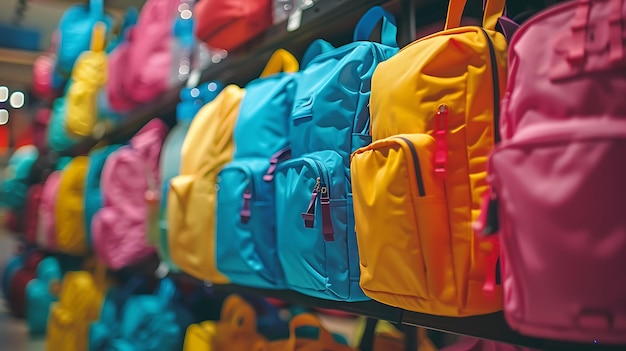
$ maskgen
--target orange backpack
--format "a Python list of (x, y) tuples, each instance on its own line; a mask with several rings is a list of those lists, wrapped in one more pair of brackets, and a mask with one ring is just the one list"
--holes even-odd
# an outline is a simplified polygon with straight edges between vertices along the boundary
[(366, 295), (381, 302), (414, 311), (445, 316), (464, 316), (490, 313), (502, 309), (502, 293), (499, 287), (491, 297), (483, 293), (482, 287), (486, 277), (497, 272), (489, 243), (476, 240), (471, 226), (479, 215), (482, 193), (487, 189), (486, 172), (487, 159), (496, 141), (499, 100), (506, 83), (506, 64), (507, 44), (504, 36), (495, 31), (497, 19), (503, 13), (504, 0), (488, 0), (482, 27), (460, 25), (465, 0), (450, 0), (445, 30), (417, 40), (377, 67), (373, 77), (370, 105), (373, 143), (354, 152), (351, 164), (356, 229), (361, 271), (360, 284)]

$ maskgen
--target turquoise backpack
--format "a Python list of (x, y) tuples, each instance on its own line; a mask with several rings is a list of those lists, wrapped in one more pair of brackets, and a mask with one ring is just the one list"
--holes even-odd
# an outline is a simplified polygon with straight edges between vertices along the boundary
[(28, 180), (31, 169), (39, 156), (38, 149), (33, 145), (26, 145), (16, 149), (9, 159), (7, 166), (4, 171), (4, 176), (0, 185), (0, 206), (7, 207), (13, 210), (21, 210), (25, 203), (29, 185)]
[[(67, 109), (65, 96), (61, 96), (53, 102), (52, 110), (47, 132), (47, 142), (50, 149), (51, 150), (59, 152), (64, 151), (75, 145), (81, 140), (75, 139), (68, 135), (65, 128), (65, 122)], [(66, 93), (71, 83), (71, 81), (66, 84)]]
[(109, 155), (121, 147), (121, 145), (109, 145), (93, 151), (89, 153), (89, 166), (85, 181), (84, 204), (85, 228), (87, 243), (89, 247), (92, 247), (91, 224), (91, 220), (98, 210), (102, 208), (103, 204), (103, 199), (100, 184), (100, 178), (106, 160)]
[(115, 336), (108, 342), (109, 348), (101, 350), (132, 351), (161, 351), (182, 350), (185, 333), (188, 326), (194, 321), (190, 313), (181, 307), (177, 302), (177, 293), (175, 284), (168, 278), (162, 280), (155, 295), (134, 295), (129, 297), (122, 307)]
[(108, 351), (112, 350), (112, 344), (120, 332), (120, 321), (122, 308), (128, 299), (148, 281), (138, 276), (134, 276), (121, 287), (114, 287), (108, 290), (105, 298), (103, 302), (98, 321), (91, 323), (89, 330), (88, 344), (90, 351)]
[(62, 278), (62, 271), (59, 262), (53, 257), (45, 257), (39, 264), (37, 268), (37, 275), (35, 279), (29, 282), (26, 288), (26, 320), (29, 328), (29, 332), (33, 335), (45, 335), (46, 329), (51, 304), (58, 300), (58, 296), (52, 294), (51, 289), (53, 283), (60, 283)]
[[(298, 77), (294, 106), (291, 113), (289, 137), (292, 158), (278, 165), (275, 172), (277, 227), (277, 249), (288, 287), (305, 294), (321, 298), (344, 301), (367, 300), (359, 285), (360, 272), (354, 221), (349, 165), (351, 153), (371, 142), (369, 127), (370, 116), (368, 108), (372, 76), (377, 64), (390, 58), (398, 51), (396, 40), (397, 30), (393, 16), (380, 7), (374, 7), (365, 14), (355, 28), (354, 42), (335, 49), (329, 43), (319, 40), (315, 42), (305, 55), (302, 69)], [(367, 41), (379, 21), (382, 21), (381, 44)]]
[(289, 155), (287, 147), (288, 143), (289, 119), (295, 95), (297, 73), (282, 71), (287, 70), (298, 71), (298, 62), (291, 54), (283, 50), (279, 50), (272, 57), (266, 66), (283, 67), (278, 73), (256, 79), (245, 86), (245, 94), (241, 104), (238, 118), (233, 132), (234, 144), (233, 160), (224, 167), (219, 174), (218, 181), (216, 225), (216, 258), (218, 270), (228, 277), (233, 283), (262, 288), (285, 288), (283, 273), (278, 260), (276, 241), (276, 219), (274, 195), (274, 182), (265, 180), (264, 176), (273, 169), (279, 160)]
[(110, 32), (113, 22), (112, 18), (104, 13), (104, 0), (90, 0), (88, 4), (80, 4), (74, 5), (67, 9), (59, 22), (58, 27), (59, 38), (56, 55), (56, 65), (55, 69), (57, 73), (66, 78), (70, 77), (75, 62), (82, 52), (90, 50), (92, 30), (96, 22), (103, 22), (106, 26), (108, 32)]
[(158, 250), (160, 257), (169, 267), (169, 271), (179, 271), (179, 268), (175, 265), (171, 259), (168, 247), (167, 226), (166, 211), (170, 180), (179, 174), (182, 146), (189, 127), (196, 114), (203, 105), (213, 100), (221, 91), (224, 87), (222, 83), (216, 82), (209, 82), (201, 85), (196, 88), (185, 88), (181, 90), (180, 95), (181, 102), (177, 106), (177, 124), (172, 128), (165, 141), (160, 156), (159, 170), (161, 183), (161, 199), (159, 213), (159, 235), (158, 242), (154, 243)]

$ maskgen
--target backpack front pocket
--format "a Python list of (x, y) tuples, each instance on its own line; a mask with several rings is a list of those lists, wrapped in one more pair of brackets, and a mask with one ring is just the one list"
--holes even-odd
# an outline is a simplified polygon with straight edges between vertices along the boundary
[(274, 206), (274, 189), (273, 182), (264, 182), (263, 177), (270, 165), (269, 159), (259, 158), (250, 158), (234, 161), (223, 168), (218, 177), (216, 243), (218, 269), (229, 277), (233, 283), (264, 288), (280, 288), (282, 284), (282, 271), (279, 264), (276, 250), (276, 221)]
[(490, 159), (494, 197), (498, 201), (499, 225), (505, 266), (504, 275), (505, 315), (509, 323), (517, 329), (534, 336), (579, 341), (597, 339), (609, 344), (625, 340), (626, 326), (617, 322), (626, 320), (626, 306), (623, 302), (626, 291), (624, 267), (626, 263), (626, 217), (623, 204), (626, 193), (626, 166), (623, 161), (626, 153), (626, 122), (587, 116), (583, 119), (562, 120), (538, 123), (518, 129), (513, 137), (497, 147)]
[(454, 302), (456, 297), (451, 242), (448, 225), (448, 216), (443, 181), (435, 175), (433, 163), (436, 142), (431, 136), (424, 134), (405, 134), (383, 139), (353, 153), (351, 164), (355, 220), (361, 272), (360, 284), (368, 296), (385, 303), (417, 311), (427, 311), (433, 300)]
[(349, 231), (347, 220), (346, 180), (342, 158), (335, 151), (320, 151), (284, 162), (277, 168), (275, 176), (276, 188), (277, 238), (279, 259), (283, 267), (287, 284), (293, 289), (313, 296), (343, 300), (349, 298), (349, 264), (347, 235)]

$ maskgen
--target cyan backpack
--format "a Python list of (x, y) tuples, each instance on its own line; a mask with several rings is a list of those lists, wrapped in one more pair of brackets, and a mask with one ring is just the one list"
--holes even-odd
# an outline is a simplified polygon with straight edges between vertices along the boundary
[(26, 319), (30, 334), (35, 335), (45, 335), (50, 308), (53, 302), (58, 301), (57, 291), (55, 291), (55, 285), (60, 283), (62, 279), (62, 272), (61, 267), (56, 258), (50, 256), (43, 259), (37, 266), (37, 275), (35, 279), (29, 282), (26, 288)]
[(119, 330), (114, 340), (112, 340), (110, 350), (127, 351), (161, 351), (182, 350), (185, 331), (194, 320), (190, 313), (177, 302), (177, 290), (173, 282), (169, 279), (165, 279), (160, 282), (159, 290), (153, 295), (136, 295), (129, 298), (122, 309)]
[(92, 30), (96, 22), (104, 22), (108, 33), (112, 27), (113, 19), (104, 13), (104, 0), (90, 0), (88, 4), (80, 4), (74, 5), (65, 11), (58, 25), (59, 40), (57, 48), (56, 72), (67, 79), (71, 74), (75, 62), (82, 52), (89, 50), (92, 34)]
[(38, 149), (33, 145), (27, 145), (17, 148), (9, 159), (7, 166), (4, 171), (4, 175), (0, 187), (0, 207), (7, 207), (13, 210), (20, 210), (24, 207), (28, 190), (28, 180), (31, 168), (37, 159), (39, 155)]
[[(359, 287), (360, 272), (353, 213), (349, 164), (351, 152), (371, 142), (369, 123), (370, 117), (368, 108), (372, 76), (377, 64), (391, 58), (398, 50), (396, 39), (397, 29), (392, 15), (380, 7), (374, 7), (365, 14), (355, 28), (354, 42), (335, 49), (329, 43), (319, 40), (313, 43), (305, 55), (302, 69), (298, 76), (295, 100), (290, 119), (289, 136), (292, 159), (278, 164), (274, 176), (276, 194), (277, 244), (278, 254), (289, 288), (314, 297), (343, 301), (356, 301), (368, 299)], [(381, 44), (368, 41), (373, 29), (382, 20)]]
[[(49, 149), (55, 151), (63, 151), (77, 144), (81, 140), (70, 137), (65, 128), (65, 121), (67, 110), (67, 102), (65, 96), (62, 96), (54, 100), (46, 136)], [(66, 90), (67, 92), (72, 83), (70, 82), (67, 83)]]
[(296, 78), (299, 65), (297, 60), (287, 51), (279, 49), (271, 57), (261, 77), (247, 84), (233, 135), (235, 146), (233, 160), (222, 169), (218, 176), (216, 226), (216, 254), (218, 270), (225, 274), (233, 283), (262, 288), (284, 288), (284, 280), (276, 249), (276, 219), (273, 181), (264, 181), (264, 176), (276, 163), (280, 158), (288, 155), (288, 142), (289, 120), (296, 87)]

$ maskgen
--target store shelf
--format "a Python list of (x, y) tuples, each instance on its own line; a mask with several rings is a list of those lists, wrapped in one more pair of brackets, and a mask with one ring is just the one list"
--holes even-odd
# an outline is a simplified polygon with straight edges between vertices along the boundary
[[(272, 27), (264, 34), (238, 50), (231, 53), (219, 63), (212, 64), (202, 73), (200, 82), (218, 80), (226, 84), (237, 84), (242, 87), (249, 81), (258, 77), (271, 54), (278, 48), (284, 48), (292, 52), (297, 57), (301, 57), (306, 49), (313, 40), (323, 38), (335, 45), (341, 45), (351, 41), (353, 30), (359, 18), (372, 6), (381, 5), (399, 16), (404, 0), (319, 0), (316, 5), (304, 11), (300, 28), (291, 32), (287, 32), (285, 22)], [(155, 100), (123, 116), (123, 123), (102, 136), (85, 138), (77, 145), (60, 154), (72, 156), (83, 154), (101, 140), (126, 140), (151, 119), (157, 117), (173, 123), (175, 110), (181, 85), (171, 89)], [(400, 36), (400, 44), (406, 44), (409, 40), (408, 36)], [(431, 0), (419, 1), (424, 6), (435, 1)]]
[(588, 344), (566, 342), (527, 337), (520, 334), (508, 327), (502, 312), (479, 316), (457, 318), (453, 317), (445, 317), (407, 311), (371, 300), (363, 302), (346, 302), (325, 300), (308, 296), (290, 290), (275, 290), (259, 289), (235, 285), (217, 285), (212, 287), (215, 291), (245, 294), (275, 298), (293, 304), (314, 308), (333, 309), (378, 319), (385, 320), (398, 324), (412, 325), (445, 332), (491, 340), (548, 351), (584, 351), (588, 350), (603, 351), (626, 350), (626, 346), (615, 346), (596, 344), (592, 341)]

